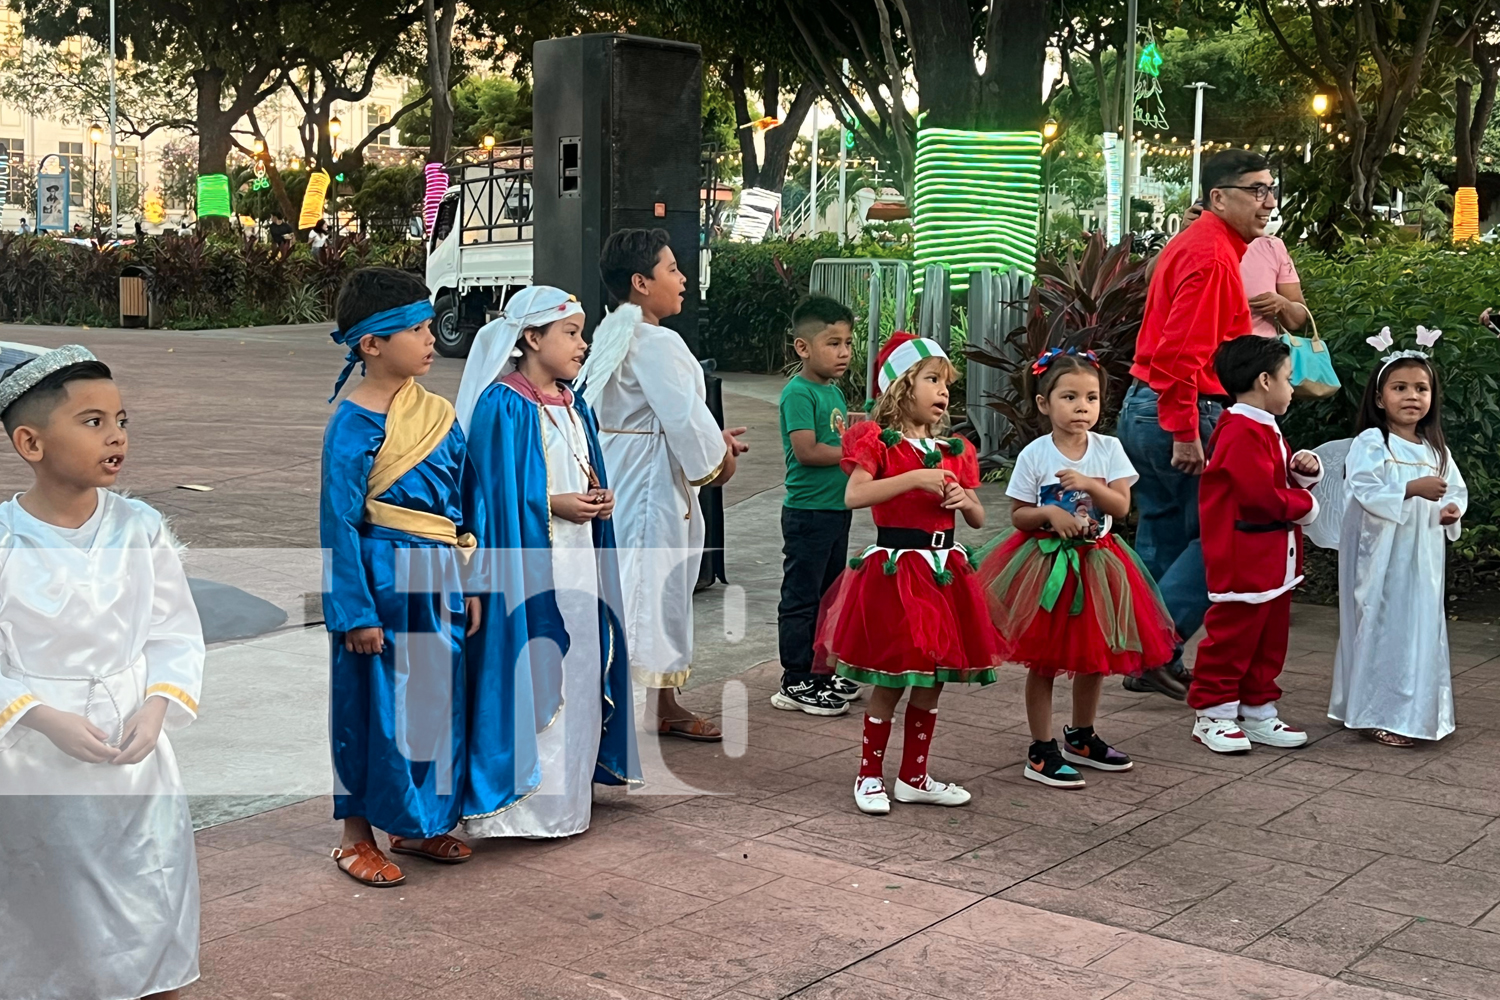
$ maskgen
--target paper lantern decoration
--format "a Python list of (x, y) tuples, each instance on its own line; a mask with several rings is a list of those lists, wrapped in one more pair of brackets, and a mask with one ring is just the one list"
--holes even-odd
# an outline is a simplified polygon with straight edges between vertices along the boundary
[(298, 224), (299, 231), (314, 227), (322, 219), (325, 201), (331, 178), (326, 170), (319, 170), (309, 176), (300, 212)]
[(914, 188), (915, 266), (919, 277), (928, 264), (938, 263), (949, 267), (953, 291), (967, 289), (969, 272), (987, 266), (1002, 271), (1013, 267), (1028, 275), (1034, 274), (1038, 246), (1043, 137), (1040, 132), (992, 132), (928, 128), (918, 131)]
[(1454, 242), (1464, 242), (1476, 240), (1480, 237), (1477, 189), (1473, 187), (1461, 187), (1456, 191), (1452, 231)]
[(231, 204), (229, 180), (226, 174), (198, 175), (197, 182), (197, 217), (222, 217), (227, 218), (231, 216)]
[(440, 203), (447, 189), (448, 179), (442, 163), (428, 163), (424, 168), (424, 172), (426, 184), (424, 206), (424, 218), (425, 230), (430, 233), (434, 225)]

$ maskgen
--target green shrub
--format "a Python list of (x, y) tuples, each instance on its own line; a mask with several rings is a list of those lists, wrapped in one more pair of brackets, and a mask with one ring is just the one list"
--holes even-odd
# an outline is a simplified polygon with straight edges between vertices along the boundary
[(126, 264), (139, 263), (151, 269), (150, 289), (161, 310), (161, 321), (166, 328), (189, 329), (331, 320), (334, 300), (346, 275), (357, 267), (380, 264), (422, 274), (426, 259), (420, 242), (375, 243), (361, 236), (332, 237), (317, 258), (304, 243), (276, 249), (266, 242), (196, 234), (153, 237), (136, 246), (98, 250), (43, 236), (0, 233), (0, 321), (97, 326), (112, 326), (118, 323), (118, 275)]
[(1389, 325), (1397, 349), (1416, 348), (1414, 333), (1417, 324), (1445, 331), (1431, 352), (1442, 383), (1444, 427), (1450, 449), (1468, 484), (1471, 499), (1463, 535), (1453, 550), (1471, 584), (1475, 573), (1491, 580), (1500, 566), (1500, 528), (1496, 524), (1500, 472), (1500, 340), (1477, 322), (1484, 308), (1500, 305), (1500, 248), (1480, 243), (1465, 247), (1420, 243), (1391, 245), (1347, 257), (1293, 249), (1305, 295), (1344, 387), (1333, 398), (1312, 403), (1295, 402), (1284, 424), (1294, 446), (1306, 447), (1352, 434), (1359, 398), (1380, 354), (1364, 340)]
[(705, 324), (701, 347), (702, 356), (715, 359), (721, 369), (770, 373), (782, 370), (796, 358), (790, 347), (791, 310), (807, 294), (812, 265), (818, 259), (836, 257), (873, 257), (910, 259), (910, 247), (901, 243), (890, 247), (868, 239), (839, 246), (834, 234), (822, 234), (817, 237), (792, 240), (772, 240), (757, 244), (722, 242), (713, 244), (710, 287), (704, 299)]

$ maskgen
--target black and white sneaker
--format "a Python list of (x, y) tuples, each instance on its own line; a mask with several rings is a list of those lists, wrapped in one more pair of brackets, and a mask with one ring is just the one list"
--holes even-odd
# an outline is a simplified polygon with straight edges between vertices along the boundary
[(811, 679), (788, 685), (783, 685), (771, 698), (771, 703), (774, 708), (787, 711), (799, 711), (816, 716), (836, 716), (848, 713), (848, 702), (838, 695), (826, 681)]
[(848, 703), (859, 699), (862, 689), (858, 683), (848, 678), (841, 676), (832, 676), (827, 683), (829, 688), (833, 693)]

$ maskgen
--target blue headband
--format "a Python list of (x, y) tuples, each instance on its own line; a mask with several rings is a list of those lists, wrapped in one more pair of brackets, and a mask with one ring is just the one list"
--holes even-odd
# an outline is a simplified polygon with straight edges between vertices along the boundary
[(387, 338), (396, 333), (413, 328), (435, 316), (434, 308), (428, 300), (424, 299), (407, 305), (375, 313), (365, 318), (346, 331), (336, 329), (330, 333), (331, 340), (350, 347), (345, 359), (346, 363), (334, 386), (333, 394), (327, 402), (332, 403), (350, 376), (355, 365), (360, 363), (362, 376), (365, 369), (356, 348), (363, 337), (367, 335)]

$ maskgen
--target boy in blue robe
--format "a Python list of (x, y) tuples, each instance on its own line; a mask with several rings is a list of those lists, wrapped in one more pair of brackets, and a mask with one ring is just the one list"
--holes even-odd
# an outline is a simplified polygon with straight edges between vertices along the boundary
[[(565, 837), (589, 828), (593, 783), (616, 785), (639, 783), (629, 662), (619, 615), (623, 605), (611, 512), (613, 508), (593, 413), (570, 389), (588, 347), (582, 337), (583, 313), (575, 297), (550, 286), (536, 286), (519, 291), (506, 306), (505, 315), (480, 331), (467, 362), (457, 404), (458, 418), (471, 442), (474, 467), (484, 493), (487, 543), (493, 547), (495, 597), (487, 602), (484, 626), (476, 637), (471, 683), (469, 782), (464, 812), (464, 832), (472, 837)], [(539, 788), (518, 787), (513, 778), (524, 761), (535, 761)]]
[(351, 274), (338, 295), (335, 341), (350, 347), (334, 398), (358, 363), (364, 378), (332, 416), (324, 435), (320, 527), (324, 561), (324, 609), (331, 650), (331, 747), (336, 776), (335, 817), (344, 821), (342, 844), (332, 852), (341, 870), (370, 887), (395, 887), (406, 877), (375, 843), (372, 827), (388, 832), (391, 851), (451, 864), (469, 860), (470, 848), (449, 834), (460, 821), (466, 754), (465, 639), (480, 626), (481, 602), (468, 594), (483, 589), (482, 559), (469, 566), (484, 510), (452, 405), (414, 382), (433, 364), (432, 307), (422, 280), (393, 268), (365, 268)]

